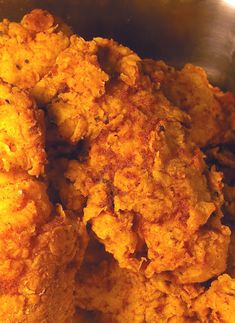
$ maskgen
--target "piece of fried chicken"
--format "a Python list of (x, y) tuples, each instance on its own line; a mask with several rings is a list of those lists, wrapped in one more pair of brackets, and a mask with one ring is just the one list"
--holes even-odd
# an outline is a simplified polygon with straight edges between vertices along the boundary
[(18, 322), (59, 322), (63, 323), (71, 321), (75, 311), (73, 294), (75, 274), (82, 260), (86, 244), (86, 231), (84, 225), (70, 212), (64, 212), (61, 206), (53, 207), (48, 198), (46, 184), (36, 178), (40, 175), (44, 175), (44, 168), (46, 159), (44, 137), (45, 128), (43, 114), (36, 106), (33, 100), (24, 92), (1, 81), (0, 86), (0, 175), (0, 321), (9, 323)]
[[(194, 142), (203, 147), (209, 144), (216, 144), (234, 139), (233, 131), (235, 127), (235, 97), (230, 93), (224, 93), (210, 85), (203, 69), (187, 64), (181, 71), (177, 71), (163, 63), (150, 60), (142, 60), (134, 53), (128, 49), (108, 40), (97, 38), (90, 42), (86, 42), (80, 37), (74, 35), (70, 37), (71, 31), (46, 11), (37, 9), (22, 18), (21, 23), (11, 22), (5, 19), (0, 26), (1, 35), (0, 40), (0, 77), (7, 82), (20, 87), (30, 89), (34, 97), (42, 104), (49, 103), (49, 112), (50, 118), (59, 128), (60, 139), (65, 139), (75, 143), (83, 137), (96, 133), (102, 127), (102, 123), (107, 121), (107, 112), (97, 108), (97, 100), (105, 93), (105, 85), (116, 76), (126, 84), (132, 87), (136, 87), (140, 68), (144, 74), (149, 75), (144, 79), (147, 83), (149, 77), (156, 87), (160, 87), (170, 101), (188, 114), (191, 119), (191, 136)], [(203, 127), (206, 119), (207, 127)]]
[[(175, 279), (182, 283), (201, 282), (221, 273), (226, 269), (227, 253), (230, 232), (228, 228), (220, 223), (221, 212), (220, 207), (223, 202), (222, 189), (222, 175), (213, 169), (209, 170), (205, 163), (203, 154), (189, 138), (188, 127), (190, 120), (187, 114), (172, 106), (163, 94), (157, 82), (153, 82), (144, 62), (132, 51), (114, 42), (98, 38), (89, 43), (78, 37), (73, 36), (70, 46), (58, 56), (54, 74), (48, 74), (37, 84), (32, 92), (38, 101), (48, 105), (48, 115), (57, 126), (60, 139), (72, 144), (84, 139), (88, 148), (82, 161), (74, 160), (67, 163), (67, 170), (58, 171), (65, 174), (65, 180), (58, 181), (58, 188), (65, 207), (81, 213), (85, 200), (84, 220), (91, 223), (92, 229), (108, 251), (112, 253), (122, 267), (137, 271), (143, 267), (147, 276), (166, 271), (170, 271)], [(77, 61), (73, 64), (73, 58), (77, 56)], [(75, 204), (72, 200), (80, 202)]]
[(230, 222), (230, 221), (235, 222), (235, 160), (234, 145), (235, 143), (232, 142), (226, 145), (222, 145), (215, 147), (206, 150), (207, 159), (208, 159), (210, 163), (216, 163), (217, 167), (222, 171), (224, 175), (223, 177), (224, 187), (223, 186), (224, 202), (223, 209), (225, 214), (226, 220)]
[[(118, 267), (117, 264), (110, 264), (106, 262), (102, 262), (98, 267), (89, 271), (89, 267), (82, 271), (78, 279), (77, 288), (76, 301), (79, 308), (97, 312), (97, 322), (113, 322), (118, 323), (124, 322), (145, 323), (157, 322), (161, 323), (168, 322), (182, 323), (195, 322), (220, 322), (233, 323), (235, 318), (234, 314), (235, 308), (235, 281), (227, 275), (220, 276), (207, 291), (202, 287), (194, 285), (175, 285), (169, 282), (159, 275), (146, 281), (141, 277)], [(78, 318), (76, 322), (82, 322)]]
[(77, 268), (76, 262), (80, 263), (83, 254), (85, 231), (84, 226), (72, 215), (63, 211), (60, 206), (54, 211), (48, 199), (45, 185), (23, 172), (0, 173), (0, 247), (0, 317), (0, 322), (59, 322), (63, 323), (70, 320), (74, 313), (73, 293), (75, 272)]
[[(2, 45), (2, 57), (12, 57), (6, 63), (8, 74), (0, 70), (0, 77), (9, 82), (29, 89), (34, 98), (47, 110), (48, 120), (56, 126), (55, 140), (74, 145), (84, 139), (87, 143), (88, 149), (84, 161), (70, 161), (64, 176), (70, 183), (70, 191), (75, 188), (73, 196), (88, 202), (84, 212), (84, 220), (91, 223), (92, 228), (100, 240), (118, 261), (121, 266), (136, 271), (142, 268), (147, 276), (166, 271), (170, 271), (175, 279), (182, 283), (204, 281), (225, 271), (230, 230), (220, 223), (221, 213), (220, 208), (223, 198), (221, 192), (221, 174), (209, 169), (204, 162), (204, 156), (189, 136), (191, 121), (190, 115), (173, 106), (164, 95), (164, 81), (161, 69), (154, 71), (131, 50), (112, 41), (97, 38), (89, 42), (77, 36), (68, 37), (60, 32), (51, 15), (43, 11), (37, 10), (25, 16), (20, 25), (5, 21), (2, 26), (6, 46)], [(36, 60), (30, 68), (20, 66), (16, 75), (10, 67), (19, 63), (10, 54), (18, 41), (20, 43), (19, 54), (32, 48), (32, 55)], [(31, 76), (32, 71), (37, 71), (37, 77)], [(44, 62), (43, 69), (39, 63), (40, 58)], [(70, 203), (69, 209), (73, 209), (74, 205)], [(65, 193), (63, 202), (67, 204)], [(76, 209), (84, 204), (76, 204)], [(42, 59), (36, 55), (45, 55)]]
[(219, 280), (214, 281), (208, 291), (201, 295), (196, 301), (194, 305), (194, 309), (197, 313), (198, 318), (200, 322), (215, 322), (222, 323), (220, 322), (233, 323), (235, 320), (235, 280), (230, 278), (227, 274), (222, 276), (217, 279)]
[[(169, 183), (172, 178), (168, 177), (168, 183), (164, 186), (164, 179), (167, 180), (167, 173), (159, 182), (159, 191), (152, 195), (156, 188), (154, 180), (149, 176), (145, 167), (145, 174), (137, 172), (138, 168), (120, 168), (122, 159), (116, 155), (119, 151), (114, 148), (112, 162), (104, 157), (98, 147), (103, 147), (106, 154), (105, 140), (109, 148), (110, 142), (105, 136), (102, 145), (93, 146), (98, 152), (91, 151), (91, 157), (88, 165), (84, 166), (75, 161), (69, 162), (65, 176), (70, 182), (65, 185), (74, 185), (73, 194), (77, 194), (78, 200), (83, 196), (89, 198), (84, 213), (84, 219), (87, 221), (91, 220), (93, 230), (105, 246), (108, 251), (112, 253), (122, 267), (137, 270), (146, 262), (146, 274), (151, 276), (153, 272), (171, 271), (182, 282), (204, 281), (224, 271), (226, 267), (227, 251), (229, 239), (229, 229), (221, 225), (218, 216), (212, 217), (208, 222), (209, 215), (202, 219), (202, 215), (208, 212), (216, 212), (216, 203), (213, 199), (202, 202), (197, 201), (197, 205), (189, 214), (184, 227), (179, 208), (175, 219), (174, 193), (169, 197), (168, 184), (174, 191), (174, 186), (179, 189), (186, 178), (176, 180), (173, 185)], [(94, 168), (88, 168), (93, 163), (99, 166), (95, 168), (100, 172), (109, 165), (110, 172), (114, 172), (114, 179), (112, 183), (112, 173), (107, 172), (102, 182), (94, 183), (99, 174)], [(203, 196), (203, 191), (213, 195), (213, 190), (209, 193), (206, 188), (206, 178), (200, 183), (195, 183), (196, 174), (192, 180), (197, 188), (203, 190), (196, 196)], [(220, 192), (220, 177), (215, 171), (210, 174), (211, 180), (216, 187), (215, 192)], [(186, 192), (189, 186), (183, 186), (185, 195), (194, 199), (194, 195)], [(136, 146), (132, 156), (138, 158)], [(61, 196), (64, 196), (64, 187), (65, 183), (61, 188)], [(178, 199), (182, 192), (177, 192)], [(207, 208), (214, 204), (214, 209)], [(175, 201), (179, 206), (180, 201)], [(202, 207), (198, 209), (200, 202)], [(144, 150), (144, 145), (140, 146)], [(189, 199), (187, 203), (192, 203)], [(70, 207), (74, 207), (70, 202)], [(206, 226), (201, 226), (207, 222)]]

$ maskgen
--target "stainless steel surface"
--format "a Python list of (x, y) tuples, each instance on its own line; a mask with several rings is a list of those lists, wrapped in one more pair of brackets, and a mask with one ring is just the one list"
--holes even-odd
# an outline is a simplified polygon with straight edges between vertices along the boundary
[(211, 82), (224, 88), (235, 91), (235, 7), (227, 2), (235, 2), (231, 0), (134, 0), (61, 0), (54, 1), (50, 0), (0, 0), (0, 18), (7, 17), (11, 19), (18, 19), (26, 12), (34, 8), (46, 8), (62, 18), (73, 27), (76, 32), (82, 36), (89, 39), (98, 35), (106, 37), (111, 37), (132, 48), (143, 57), (152, 57), (158, 59), (163, 59), (176, 66), (181, 66), (188, 62), (192, 62), (205, 68), (209, 75)]

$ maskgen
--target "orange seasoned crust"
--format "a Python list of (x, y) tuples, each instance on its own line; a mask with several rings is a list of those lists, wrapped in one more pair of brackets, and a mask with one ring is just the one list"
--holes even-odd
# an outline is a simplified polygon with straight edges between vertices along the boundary
[(28, 89), (33, 87), (45, 74), (49, 72), (50, 68), (54, 65), (57, 55), (69, 45), (69, 37), (60, 31), (60, 26), (55, 21), (52, 15), (45, 11), (37, 9), (25, 16), (20, 23), (11, 22), (5, 18), (0, 25), (0, 77), (5, 81), (21, 88)]
[[(117, 323), (126, 322), (145, 323), (158, 322), (181, 322), (185, 323), (194, 322), (223, 322), (232, 323), (234, 319), (235, 302), (234, 293), (234, 280), (227, 275), (223, 275), (213, 282), (210, 288), (203, 287), (198, 284), (189, 284), (179, 285), (169, 281), (167, 275), (156, 275), (147, 280), (141, 273), (134, 273), (125, 269), (121, 269), (111, 256), (105, 253), (97, 242), (91, 239), (81, 270), (77, 273), (75, 299), (80, 315), (89, 322), (89, 317), (94, 318), (99, 322), (105, 322), (109, 321)], [(78, 316), (78, 322), (87, 322), (82, 320)]]
[[(187, 64), (180, 72), (160, 61), (144, 60), (131, 50), (111, 40), (98, 38), (88, 41), (72, 33), (70, 29), (46, 11), (37, 9), (23, 17), (19, 24), (4, 19), (0, 26), (0, 322), (48, 322), (71, 323), (75, 317), (75, 305), (79, 306), (77, 320), (82, 323), (89, 322), (173, 322), (234, 322), (234, 280), (228, 275), (218, 276), (225, 272), (229, 261), (229, 273), (234, 277), (234, 236), (230, 242), (230, 228), (222, 223), (232, 223), (234, 216), (234, 186), (231, 174), (234, 169), (234, 153), (230, 150), (234, 141), (235, 119), (235, 97), (230, 93), (224, 93), (210, 85), (203, 69)], [(226, 187), (223, 183), (223, 174), (213, 166), (214, 161), (225, 173)], [(85, 255), (88, 229), (91, 238), (90, 245)], [(224, 220), (222, 210), (228, 212)], [(229, 244), (231, 256), (227, 260)], [(47, 164), (45, 150), (49, 153)], [(100, 244), (105, 250), (100, 253)]]
[(38, 176), (43, 173), (46, 160), (45, 149), (45, 136), (44, 113), (36, 107), (34, 100), (30, 98), (27, 94), (14, 87), (5, 84), (0, 81), (0, 170), (10, 171), (11, 170), (22, 169), (28, 172), (29, 174)]

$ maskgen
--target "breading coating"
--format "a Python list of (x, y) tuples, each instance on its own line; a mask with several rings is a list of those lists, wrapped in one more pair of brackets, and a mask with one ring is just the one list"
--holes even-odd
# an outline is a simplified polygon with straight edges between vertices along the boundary
[(0, 25), (0, 77), (6, 82), (17, 86), (24, 89), (30, 89), (47, 73), (54, 64), (57, 56), (63, 50), (69, 45), (69, 38), (67, 35), (60, 31), (60, 27), (56, 22), (52, 15), (45, 11), (38, 9), (36, 9), (24, 17), (20, 23), (11, 22), (5, 18)]
[[(190, 64), (178, 71), (162, 62), (140, 58), (136, 53), (112, 40), (98, 38), (88, 41), (72, 33), (70, 29), (46, 11), (37, 8), (25, 16), (19, 24), (5, 20), (0, 24), (0, 322), (22, 322), (69, 323), (75, 320), (75, 305), (79, 308), (76, 319), (80, 322), (172, 322), (233, 322), (235, 309), (234, 284), (234, 232), (230, 243), (230, 228), (222, 223), (223, 211), (227, 213), (225, 223), (234, 219), (234, 152), (230, 149), (234, 142), (235, 118), (235, 97), (230, 93), (224, 93), (210, 85), (203, 70)], [(92, 237), (84, 259), (88, 240), (87, 229)], [(217, 170), (214, 163), (224, 171), (225, 186), (223, 182), (223, 173)], [(46, 168), (46, 150), (49, 154)], [(231, 276), (221, 275), (227, 271)]]
[[(202, 282), (221, 273), (226, 269), (227, 253), (230, 232), (228, 228), (220, 223), (221, 214), (220, 209), (223, 199), (221, 192), (222, 188), (222, 175), (214, 170), (209, 170), (205, 163), (203, 154), (189, 138), (188, 125), (190, 121), (187, 114), (172, 106), (159, 89), (157, 82), (153, 82), (145, 65), (136, 54), (112, 41), (98, 39), (88, 42), (75, 37), (78, 57), (82, 56), (78, 45), (83, 47), (86, 71), (82, 72), (79, 63), (73, 70), (70, 58), (63, 73), (63, 63), (57, 65), (56, 74), (43, 78), (40, 84), (45, 94), (49, 84), (57, 84), (60, 77), (66, 85), (59, 94), (57, 89), (49, 106), (49, 115), (53, 112), (57, 117), (53, 120), (58, 126), (58, 132), (62, 139), (72, 143), (82, 139), (87, 143), (88, 149), (83, 161), (69, 161), (65, 172), (65, 180), (59, 184), (59, 189), (64, 206), (75, 211), (85, 203), (71, 203), (77, 195), (76, 201), (88, 201), (84, 211), (84, 220), (91, 223), (94, 231), (107, 250), (112, 253), (122, 267), (136, 271), (144, 269), (147, 277), (166, 271), (171, 271), (174, 278), (183, 283)], [(88, 87), (89, 82), (95, 82), (94, 70), (98, 74), (96, 86)], [(102, 69), (109, 75), (104, 88), (105, 79)], [(79, 122), (71, 123), (74, 117), (78, 117)], [(74, 81), (80, 73), (79, 82)], [(67, 48), (66, 55), (73, 49)]]
[(203, 147), (210, 144), (216, 144), (228, 141), (235, 138), (234, 132), (235, 130), (235, 98), (230, 92), (224, 93), (217, 88), (212, 87), (209, 83), (205, 72), (202, 68), (194, 66), (190, 64), (186, 64), (182, 70), (178, 71), (169, 68), (163, 64), (161, 67), (165, 73), (163, 83), (163, 89), (164, 93), (171, 102), (189, 114), (192, 120), (191, 131), (190, 131), (192, 140), (200, 146)]
[(39, 175), (43, 173), (46, 157), (44, 148), (45, 146), (45, 136), (44, 113), (36, 107), (35, 102), (25, 93), (16, 88), (0, 82), (0, 170), (10, 171), (11, 170), (23, 169), (32, 175)]
[[(55, 206), (49, 201), (44, 170), (46, 162), (45, 143), (45, 129), (44, 112), (37, 107), (34, 100), (28, 93), (31, 89), (52, 67), (59, 52), (66, 48), (69, 44), (69, 37), (59, 29), (66, 30), (64, 26), (60, 27), (50, 14), (41, 10), (36, 10), (25, 16), (20, 24), (4, 20), (0, 27), (1, 32), (0, 41), (0, 109), (0, 246), (0, 321), (9, 323), (18, 322), (71, 322), (75, 309), (73, 296), (75, 274), (83, 259), (87, 241), (85, 225), (71, 211), (63, 211), (61, 205)], [(22, 88), (30, 90), (23, 92)], [(40, 180), (35, 178), (41, 176)]]
[(0, 173), (0, 207), (1, 213), (0, 220), (1, 224), (0, 233), (0, 321), (9, 323), (18, 322), (65, 322), (73, 317), (74, 309), (73, 296), (74, 276), (83, 255), (86, 242), (85, 228), (78, 220), (69, 213), (65, 213), (60, 206), (54, 212), (48, 199), (45, 185), (24, 173)]
[(218, 280), (214, 281), (208, 291), (206, 292), (197, 299), (194, 305), (194, 308), (197, 313), (200, 322), (215, 322), (222, 323), (220, 322), (233, 323), (235, 320), (235, 280), (227, 275), (223, 275), (218, 278)]
[[(136, 274), (125, 269), (121, 269), (115, 261), (109, 255), (104, 253), (93, 241), (91, 241), (83, 264), (80, 271), (77, 276), (76, 297), (76, 303), (80, 311), (84, 318), (94, 317), (96, 318), (95, 322), (110, 322), (117, 323), (128, 322), (140, 323), (144, 322), (148, 323), (157, 322), (163, 323), (168, 322), (176, 323), (180, 322), (184, 323), (195, 322), (220, 322), (233, 323), (234, 319), (235, 304), (234, 289), (234, 280), (227, 275), (221, 276), (213, 282), (211, 287), (208, 289), (197, 284), (178, 285), (168, 281), (167, 276), (162, 274), (153, 276), (150, 280), (146, 279), (142, 274)], [(76, 323), (84, 322), (78, 316)], [(86, 317), (85, 312), (81, 312), (81, 309), (87, 311)]]
[(49, 103), (48, 112), (51, 122), (56, 124), (58, 128), (58, 133), (61, 139), (73, 143), (77, 142), (88, 135), (92, 131), (94, 132), (99, 125), (97, 123), (98, 113), (97, 108), (94, 104), (94, 100), (98, 98), (104, 94), (105, 88), (105, 83), (108, 79), (108, 75), (101, 69), (98, 63), (97, 52), (97, 46), (95, 41), (88, 42), (76, 36), (70, 37), (70, 46), (57, 57), (56, 64), (51, 73), (44, 77), (32, 90), (32, 94), (40, 104)]
[[(120, 323), (124, 322), (131, 323), (140, 323), (144, 322), (148, 323), (157, 322), (162, 323), (169, 322), (176, 323), (180, 322), (184, 323), (195, 322), (220, 322), (233, 323), (235, 318), (234, 314), (235, 308), (235, 280), (226, 275), (220, 276), (207, 291), (202, 287), (195, 285), (175, 285), (169, 282), (163, 277), (159, 275), (147, 281), (141, 277), (118, 267), (117, 265), (103, 261), (98, 268), (92, 268), (92, 272), (83, 270), (78, 278), (77, 286), (76, 303), (79, 308), (88, 310), (97, 311), (97, 323), (107, 322)], [(75, 322), (83, 322), (79, 320)]]
[(193, 304), (193, 300), (203, 293), (204, 288), (197, 285), (175, 285), (169, 282), (164, 275), (157, 275), (148, 280), (141, 274), (134, 273), (125, 269), (121, 269), (115, 261), (111, 257), (100, 250), (96, 244), (92, 242), (88, 249), (85, 259), (80, 271), (77, 276), (76, 295), (76, 305), (81, 309), (91, 311), (97, 311), (98, 315), (97, 322), (113, 322), (117, 323), (126, 322), (142, 323), (143, 322), (149, 323), (154, 322), (195, 322), (191, 308)]

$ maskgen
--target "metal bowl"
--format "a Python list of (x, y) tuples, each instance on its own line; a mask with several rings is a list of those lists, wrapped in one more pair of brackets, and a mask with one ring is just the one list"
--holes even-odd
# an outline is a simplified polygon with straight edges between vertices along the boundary
[(189, 62), (196, 64), (205, 68), (212, 83), (224, 89), (235, 91), (235, 5), (230, 4), (225, 0), (63, 0), (0, 0), (0, 18), (7, 18), (15, 20), (19, 20), (25, 13), (34, 8), (44, 8), (59, 16), (66, 22), (73, 27), (74, 31), (86, 39), (90, 39), (95, 36), (101, 36), (115, 39), (136, 51), (141, 56), (162, 59), (175, 66), (180, 67)]

